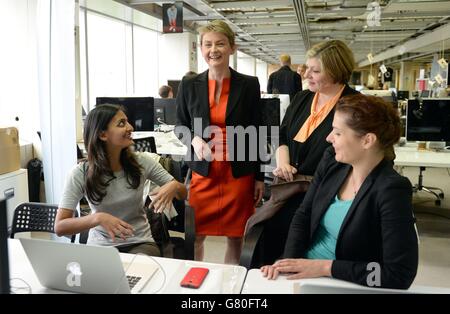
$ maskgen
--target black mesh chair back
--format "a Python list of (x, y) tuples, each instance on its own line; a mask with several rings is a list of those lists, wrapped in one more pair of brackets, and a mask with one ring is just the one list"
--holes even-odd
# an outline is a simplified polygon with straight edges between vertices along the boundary
[[(27, 232), (44, 232), (55, 233), (54, 228), (58, 206), (40, 203), (22, 203), (16, 207), (13, 218), (10, 238), (14, 238), (16, 233)], [(71, 235), (71, 242), (75, 242), (76, 235)], [(74, 216), (78, 216), (77, 210)]]

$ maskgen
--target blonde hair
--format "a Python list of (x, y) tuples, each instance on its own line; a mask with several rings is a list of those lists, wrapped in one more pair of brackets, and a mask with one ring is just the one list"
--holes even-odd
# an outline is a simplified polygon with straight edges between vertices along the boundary
[(221, 20), (213, 20), (206, 25), (202, 26), (197, 29), (200, 35), (200, 44), (202, 44), (203, 35), (210, 32), (215, 32), (220, 33), (226, 36), (227, 37), (231, 47), (233, 48), (235, 45), (235, 34), (227, 23)]
[(284, 54), (280, 55), (279, 59), (282, 64), (291, 63), (291, 59), (289, 55), (287, 54)]
[(318, 58), (321, 64), (323, 71), (336, 83), (346, 84), (349, 80), (352, 72), (356, 65), (352, 51), (348, 47), (345, 43), (339, 40), (332, 40), (324, 42), (315, 45), (307, 52), (306, 57), (309, 58)]

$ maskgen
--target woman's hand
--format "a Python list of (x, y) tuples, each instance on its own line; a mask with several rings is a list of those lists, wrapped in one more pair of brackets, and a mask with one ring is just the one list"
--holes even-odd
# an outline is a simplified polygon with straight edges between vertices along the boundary
[(331, 272), (332, 260), (321, 260), (299, 259), (284, 259), (276, 262), (272, 265), (262, 267), (261, 270), (263, 273), (263, 275), (269, 279), (276, 279), (279, 274), (286, 273), (291, 273), (286, 279), (293, 279), (312, 278), (328, 276), (331, 276)]
[(279, 273), (277, 269), (272, 265), (264, 265), (266, 266), (262, 266), (260, 269), (263, 274), (263, 276), (270, 280), (275, 280), (278, 276)]
[(97, 212), (96, 214), (98, 225), (102, 226), (106, 230), (113, 242), (115, 242), (116, 235), (124, 240), (128, 237), (132, 237), (134, 230), (132, 226), (124, 221), (118, 218), (107, 213), (101, 212)]
[(195, 136), (191, 143), (194, 149), (194, 151), (197, 157), (200, 161), (205, 159), (206, 160), (210, 160), (212, 152), (209, 146), (204, 140), (197, 136)]
[(297, 173), (297, 169), (289, 164), (282, 164), (277, 167), (277, 168), (273, 170), (273, 174), (278, 177), (282, 178), (286, 181), (289, 181), (287, 182), (293, 181), (293, 175)]
[(179, 192), (179, 188), (181, 184), (175, 180), (167, 183), (161, 187), (157, 190), (150, 193), (151, 198), (152, 202), (151, 205), (155, 210), (155, 212), (159, 213), (163, 212), (166, 208), (170, 208), (172, 204), (173, 199), (177, 194)]
[(263, 196), (265, 187), (264, 184), (264, 182), (260, 181), (255, 181), (254, 194), (254, 198), (255, 202), (254, 204), (255, 208), (257, 205), (261, 200)]

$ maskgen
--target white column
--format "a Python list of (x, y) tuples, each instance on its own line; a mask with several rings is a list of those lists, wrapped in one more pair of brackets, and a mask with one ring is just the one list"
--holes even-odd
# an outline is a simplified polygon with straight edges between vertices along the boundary
[(44, 174), (45, 178), (46, 198), (47, 203), (58, 203), (61, 196), (66, 177), (69, 171), (76, 163), (76, 127), (75, 104), (75, 70), (74, 37), (74, 22), (75, 0), (38, 0), (38, 8), (36, 21), (38, 32), (38, 64), (39, 86), (39, 100), (42, 138)]

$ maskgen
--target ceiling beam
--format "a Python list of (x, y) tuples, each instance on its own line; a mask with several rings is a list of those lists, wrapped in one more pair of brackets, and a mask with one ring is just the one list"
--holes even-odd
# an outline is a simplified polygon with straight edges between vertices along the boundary
[(220, 10), (225, 9), (240, 8), (238, 9), (255, 8), (270, 8), (289, 7), (293, 7), (292, 0), (258, 0), (256, 1), (234, 1), (214, 2), (210, 2), (210, 5), (212, 8)]
[[(450, 22), (430, 32), (408, 41), (393, 48), (389, 49), (374, 56), (373, 63), (379, 62), (397, 56), (402, 53), (410, 52), (423, 47), (429, 46), (436, 43), (450, 38)], [(359, 62), (359, 66), (362, 67), (369, 65), (371, 63), (367, 60)]]

